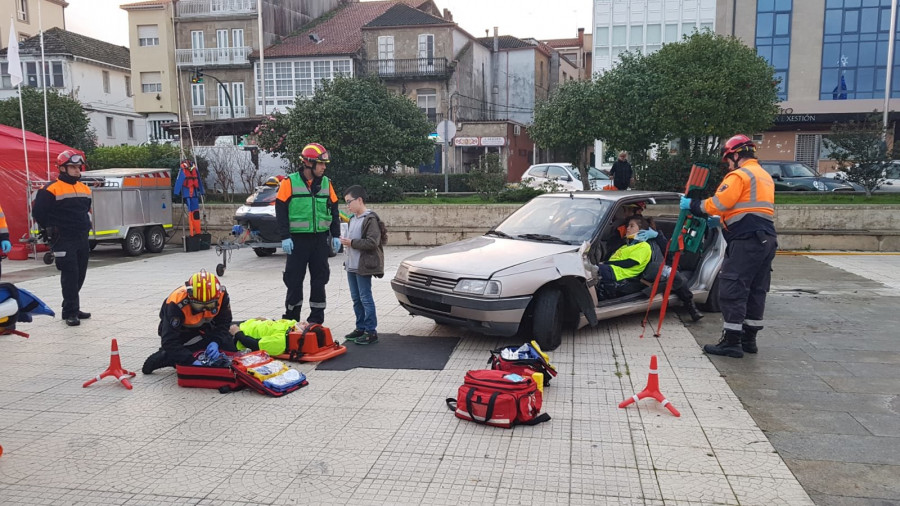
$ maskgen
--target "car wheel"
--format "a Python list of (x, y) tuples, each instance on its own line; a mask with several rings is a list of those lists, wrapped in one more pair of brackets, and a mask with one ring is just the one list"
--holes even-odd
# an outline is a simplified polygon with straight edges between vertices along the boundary
[(146, 246), (147, 250), (152, 253), (159, 253), (163, 251), (165, 245), (166, 237), (164, 230), (161, 226), (154, 226), (149, 228), (145, 234)]
[(706, 302), (702, 304), (698, 304), (698, 307), (702, 310), (708, 312), (721, 312), (719, 301), (719, 278), (717, 276), (709, 292)]
[(142, 228), (135, 227), (130, 229), (123, 241), (122, 246), (125, 253), (129, 256), (140, 256), (143, 252), (145, 243)]
[(535, 301), (533, 313), (533, 336), (543, 350), (555, 350), (561, 344), (563, 323), (562, 319), (563, 305), (562, 292), (557, 288), (548, 288), (538, 294)]
[(253, 248), (253, 249), (255, 253), (258, 257), (265, 257), (273, 255), (276, 251), (276, 249), (272, 248)]

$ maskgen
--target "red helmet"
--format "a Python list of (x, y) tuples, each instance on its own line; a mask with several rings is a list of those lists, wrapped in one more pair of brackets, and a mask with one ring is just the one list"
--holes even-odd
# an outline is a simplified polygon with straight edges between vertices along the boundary
[(185, 159), (181, 161), (180, 166), (181, 169), (189, 169), (196, 168), (196, 166), (191, 159)]
[(217, 277), (211, 273), (201, 270), (191, 276), (189, 280), (185, 283), (187, 290), (188, 299), (193, 309), (198, 311), (205, 309), (210, 310), (215, 309), (220, 295), (223, 289)]
[(86, 162), (82, 154), (74, 150), (65, 150), (58, 155), (57, 160), (57, 166), (61, 168), (66, 165), (76, 165), (81, 166), (83, 171)]
[(752, 152), (756, 150), (756, 146), (750, 138), (742, 134), (737, 134), (726, 141), (722, 151), (722, 160), (724, 161), (727, 157), (733, 153), (738, 153), (746, 151)]
[(322, 144), (314, 143), (310, 143), (305, 146), (301, 152), (301, 158), (311, 163), (316, 163), (321, 162), (326, 164), (330, 162), (330, 157), (328, 152)]

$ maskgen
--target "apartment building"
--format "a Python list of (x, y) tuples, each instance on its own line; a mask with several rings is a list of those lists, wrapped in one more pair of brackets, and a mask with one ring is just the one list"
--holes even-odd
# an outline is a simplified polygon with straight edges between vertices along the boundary
[[(556, 81), (562, 83), (569, 80), (579, 80), (590, 79), (592, 75), (593, 45), (593, 34), (585, 34), (585, 28), (578, 28), (577, 37), (562, 39), (547, 39), (542, 41), (553, 49), (572, 66), (575, 68), (574, 73), (569, 69), (565, 63), (552, 63), (553, 67), (552, 71), (556, 73)], [(555, 62), (560, 59), (555, 57)]]
[(69, 4), (63, 0), (4, 0), (0, 5), (0, 50), (8, 47), (9, 31), (9, 24), (7, 20), (14, 19), (16, 25), (17, 39), (21, 41), (39, 34), (41, 25), (45, 31), (51, 28), (58, 28), (65, 29), (65, 9)]
[(196, 144), (213, 144), (218, 136), (242, 135), (248, 133), (259, 120), (263, 109), (251, 107), (254, 95), (252, 53), (260, 47), (259, 20), (263, 22), (263, 44), (268, 45), (296, 31), (303, 25), (343, 4), (348, 0), (263, 0), (260, 13), (257, 0), (150, 0), (121, 6), (129, 13), (130, 36), (133, 46), (134, 67), (141, 69), (142, 89), (145, 83), (148, 93), (139, 100), (138, 111), (152, 117), (151, 134), (161, 139), (175, 134), (186, 135), (188, 127)]
[[(21, 86), (41, 87), (42, 74), (47, 87), (69, 96), (81, 103), (90, 120), (91, 126), (95, 130), (98, 145), (140, 144), (145, 139), (145, 121), (143, 116), (135, 112), (132, 99), (132, 77), (128, 48), (115, 45), (58, 28), (52, 28), (44, 31), (44, 64), (42, 72), (40, 36), (33, 36), (19, 43), (19, 53), (23, 70), (24, 81)], [(7, 48), (0, 52), (0, 100), (16, 96), (18, 92), (11, 85), (6, 54)]]
[[(888, 90), (889, 132), (895, 142), (900, 136), (895, 124), (900, 117), (895, 111), (900, 107), (900, 54), (895, 48), (891, 82), (886, 84), (892, 0), (751, 0), (738, 2), (718, 0), (716, 25), (721, 33), (738, 37), (773, 65), (780, 80), (779, 94), (781, 111), (771, 131), (754, 133), (760, 147), (758, 154), (763, 159), (800, 161), (825, 173), (834, 167), (823, 141), (834, 123), (862, 119), (876, 111), (881, 115), (885, 108), (885, 90)], [(896, 24), (894, 40), (900, 35), (900, 24)]]

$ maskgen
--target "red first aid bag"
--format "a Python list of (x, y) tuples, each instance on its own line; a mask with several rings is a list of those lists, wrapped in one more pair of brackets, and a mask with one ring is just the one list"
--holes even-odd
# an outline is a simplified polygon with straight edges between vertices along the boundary
[(458, 418), (482, 424), (506, 428), (519, 424), (533, 425), (550, 420), (550, 415), (540, 413), (542, 402), (542, 394), (531, 376), (521, 376), (498, 370), (473, 370), (466, 373), (464, 384), (459, 388), (457, 398), (447, 398), (446, 403)]
[[(177, 383), (180, 387), (197, 388), (218, 389), (221, 394), (242, 389), (242, 384), (236, 377), (234, 370), (230, 367), (211, 367), (205, 366), (183, 365), (175, 365), (177, 379)], [(234, 354), (230, 352), (222, 352), (227, 356), (233, 356)], [(204, 352), (199, 351), (194, 354), (195, 358)]]

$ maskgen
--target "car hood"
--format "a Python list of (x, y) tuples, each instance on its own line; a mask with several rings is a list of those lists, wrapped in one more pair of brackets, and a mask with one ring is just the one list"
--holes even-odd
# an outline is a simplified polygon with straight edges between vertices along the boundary
[(466, 277), (487, 278), (501, 270), (527, 262), (569, 251), (576, 251), (579, 246), (481, 236), (433, 248), (406, 258), (403, 263), (415, 268), (438, 272), (451, 273), (453, 278)]

